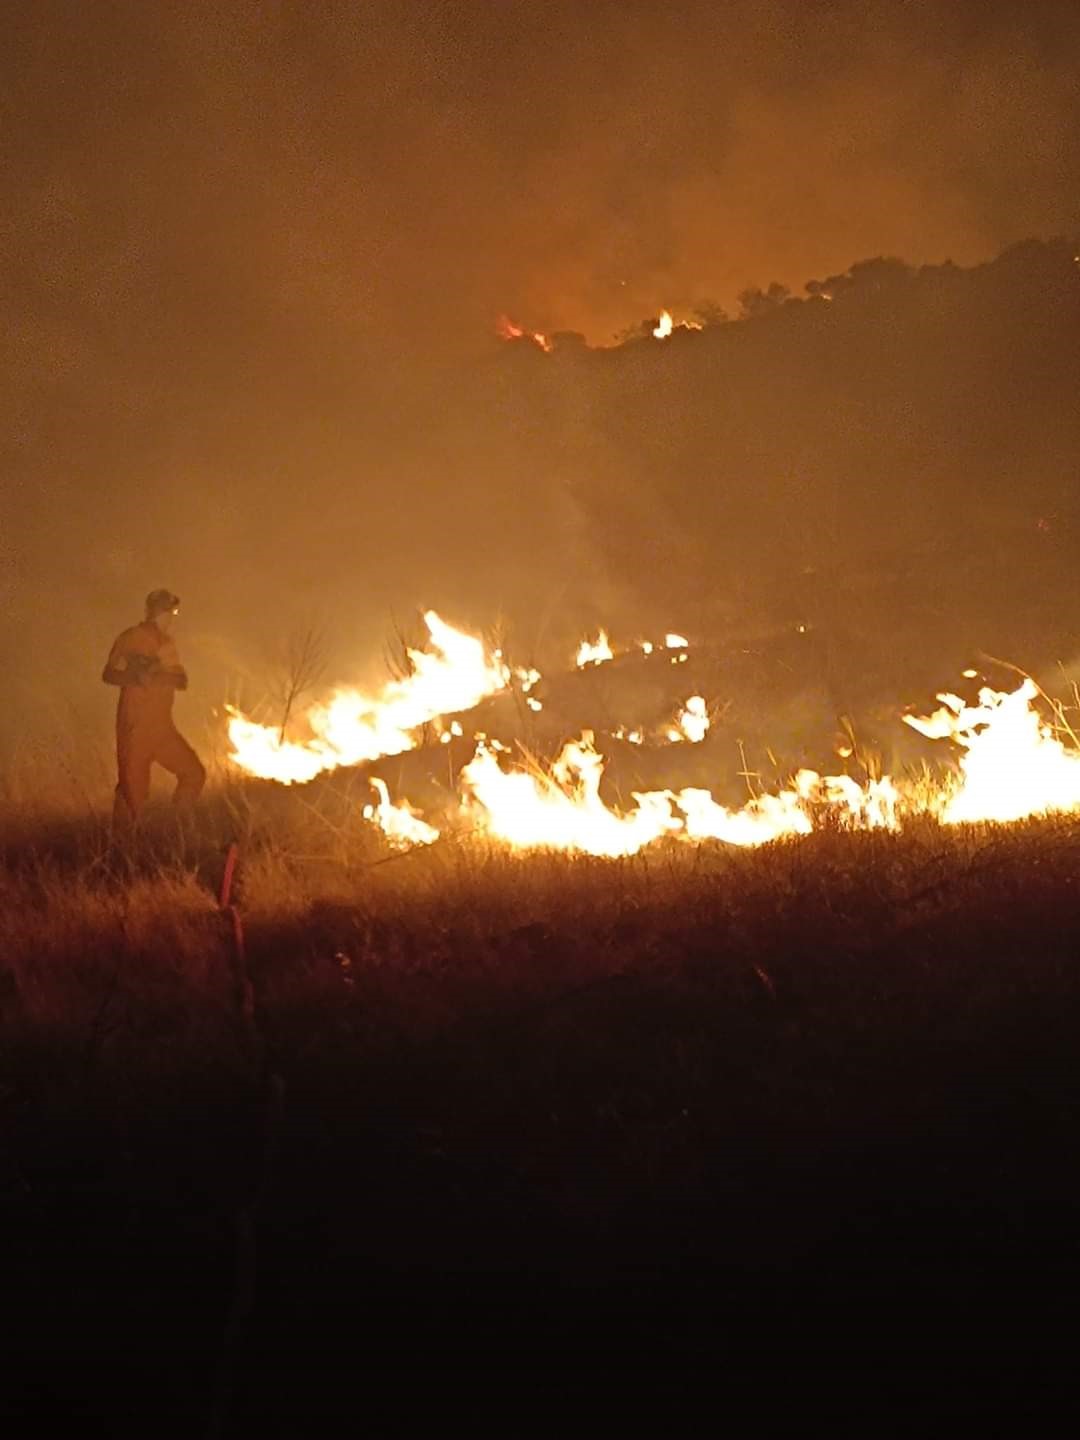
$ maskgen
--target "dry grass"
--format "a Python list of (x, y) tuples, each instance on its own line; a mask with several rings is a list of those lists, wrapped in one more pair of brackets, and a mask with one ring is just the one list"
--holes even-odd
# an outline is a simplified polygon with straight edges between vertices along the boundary
[[(316, 1378), (306, 1346), (330, 1355), (362, 1314), (380, 1316), (374, 1353), (386, 1365), (438, 1302), (449, 1308), (439, 1344), (466, 1364), (468, 1326), (488, 1315), (485, 1346), (497, 1355), (508, 1315), (590, 1315), (589, 1286), (617, 1313), (691, 1311), (701, 1285), (728, 1297), (721, 1314), (803, 1314), (828, 1295), (860, 1313), (919, 1287), (934, 1315), (963, 1296), (986, 1306), (985, 1285), (1015, 1287), (1072, 1275), (1080, 976), (1073, 942), (1080, 916), (1074, 820), (948, 831), (924, 821), (897, 835), (828, 832), (750, 852), (669, 845), (624, 862), (513, 855), (469, 837), (398, 857), (352, 815), (351, 799), (329, 791), (315, 806), (259, 788), (211, 797), (195, 830), (161, 819), (133, 854), (115, 855), (96, 824), (7, 829), (0, 883), (0, 1232), (32, 1237), (35, 1269), (9, 1265), (14, 1293), (51, 1297), (42, 1343), (99, 1330), (129, 1356), (176, 1434), (198, 1433), (223, 1403), (214, 1390), (229, 1313), (250, 1347), (234, 1351), (236, 1433), (263, 1433), (295, 1395), (289, 1433), (301, 1433), (311, 1403), (353, 1405), (352, 1361)], [(230, 927), (215, 903), (224, 843), (239, 835), (243, 860), (239, 897), (255, 1003), (250, 1024), (239, 1005)], [(124, 1398), (116, 1368), (73, 1360), (94, 1414), (113, 1414)], [(236, 1301), (257, 1271), (260, 1278), (250, 1312)]]

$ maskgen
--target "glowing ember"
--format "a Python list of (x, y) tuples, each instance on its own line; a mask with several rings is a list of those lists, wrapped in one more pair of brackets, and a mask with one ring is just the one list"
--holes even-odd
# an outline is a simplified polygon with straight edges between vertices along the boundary
[(398, 807), (390, 802), (387, 786), (378, 777), (371, 777), (371, 783), (379, 797), (378, 803), (364, 806), (363, 817), (378, 826), (392, 843), (399, 846), (429, 845), (440, 837), (439, 830), (423, 821), (407, 802)]
[(450, 626), (431, 610), (423, 616), (430, 636), (430, 650), (407, 650), (411, 673), (389, 683), (375, 696), (356, 690), (338, 690), (326, 704), (312, 706), (304, 717), (313, 737), (306, 741), (282, 741), (277, 727), (259, 724), (231, 708), (228, 730), (232, 748), (230, 760), (252, 775), (288, 784), (307, 782), (323, 771), (397, 754), (416, 747), (416, 730), (440, 716), (465, 711), (506, 686), (510, 675), (499, 659), (488, 656), (481, 641)]
[(664, 639), (664, 647), (670, 650), (677, 649), (688, 649), (689, 643), (685, 637), (675, 633), (667, 633)]
[(978, 704), (970, 707), (954, 694), (938, 694), (943, 706), (929, 717), (904, 716), (906, 723), (929, 738), (950, 738), (962, 747), (959, 786), (945, 800), (938, 813), (944, 822), (1014, 821), (1033, 815), (1080, 809), (1080, 752), (1066, 748), (1032, 704), (1039, 691), (1034, 682), (1027, 677), (1015, 692), (997, 692), (986, 686), (979, 690)]
[(590, 665), (598, 665), (612, 659), (613, 654), (606, 631), (601, 630), (593, 643), (587, 640), (582, 642), (578, 650), (575, 661), (578, 668), (584, 668)]

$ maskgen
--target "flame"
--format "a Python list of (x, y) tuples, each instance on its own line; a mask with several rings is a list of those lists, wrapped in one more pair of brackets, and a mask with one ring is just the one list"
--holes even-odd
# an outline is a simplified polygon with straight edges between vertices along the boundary
[(683, 330), (701, 330), (703, 327), (702, 323), (694, 320), (684, 320), (676, 323), (668, 309), (663, 309), (660, 314), (658, 321), (652, 332), (653, 336), (660, 340), (668, 338), (676, 328)]
[(959, 784), (937, 812), (946, 824), (980, 821), (1013, 822), (1033, 815), (1080, 809), (1080, 751), (1066, 748), (1032, 703), (1040, 691), (1029, 677), (1013, 692), (999, 692), (985, 686), (978, 691), (978, 705), (970, 706), (951, 693), (938, 694), (942, 707), (928, 717), (903, 716), (907, 724), (929, 738), (949, 738), (962, 747)]
[[(801, 769), (787, 786), (733, 809), (718, 803), (707, 789), (634, 793), (632, 809), (611, 808), (599, 795), (605, 765), (590, 730), (566, 746), (550, 767), (506, 765), (507, 746), (480, 734), (474, 756), (461, 772), (462, 803), (486, 833), (516, 849), (547, 847), (599, 856), (628, 856), (666, 836), (686, 843), (713, 839), (736, 845), (757, 845), (784, 837), (808, 834), (826, 818), (852, 829), (897, 829), (903, 816), (928, 813), (945, 823), (1008, 822), (1053, 812), (1080, 811), (1080, 744), (1062, 721), (1056, 730), (1037, 709), (1038, 686), (1028, 677), (1012, 692), (982, 688), (974, 705), (947, 691), (936, 696), (941, 706), (928, 716), (904, 715), (905, 723), (929, 739), (950, 741), (961, 749), (954, 775), (935, 790), (888, 777), (864, 782)], [(541, 678), (537, 669), (509, 669), (498, 650), (489, 655), (480, 639), (457, 630), (430, 611), (424, 615), (431, 642), (426, 650), (408, 650), (411, 673), (386, 685), (376, 695), (341, 689), (305, 715), (311, 739), (282, 742), (277, 730), (230, 710), (229, 729), (233, 761), (252, 774), (288, 783), (307, 781), (322, 771), (400, 753), (417, 745), (419, 729), (432, 721), (443, 744), (464, 734), (458, 715), (514, 682), (532, 711), (541, 711), (543, 703), (529, 693)], [(440, 834), (406, 802), (394, 806), (383, 781), (374, 779), (378, 799), (363, 814), (396, 843), (429, 844)], [(701, 743), (711, 724), (704, 695), (691, 695), (658, 738)], [(583, 642), (575, 658), (579, 667), (604, 663), (614, 656), (606, 631)], [(675, 664), (687, 661), (687, 638), (670, 631), (662, 642)], [(643, 731), (619, 726), (613, 736), (636, 745), (644, 743)]]
[(379, 777), (371, 777), (370, 783), (379, 795), (378, 803), (365, 805), (363, 812), (364, 818), (378, 826), (392, 843), (399, 846), (429, 845), (440, 837), (440, 831), (422, 820), (407, 802), (397, 807), (390, 802), (387, 786)]
[(613, 654), (606, 631), (601, 630), (595, 642), (583, 640), (577, 652), (575, 663), (578, 668), (584, 668), (589, 665), (598, 665), (612, 659)]
[(686, 817), (685, 835), (690, 840), (716, 839), (743, 846), (757, 845), (786, 836), (810, 834), (814, 827), (814, 811), (826, 812), (853, 829), (897, 829), (899, 795), (891, 779), (869, 781), (865, 788), (849, 776), (822, 776), (811, 770), (798, 771), (792, 788), (756, 797), (735, 812), (716, 803), (707, 790), (683, 789), (674, 798)]
[(510, 675), (498, 656), (488, 656), (481, 640), (455, 629), (430, 610), (423, 615), (430, 637), (430, 650), (407, 649), (412, 673), (390, 682), (375, 696), (353, 689), (336, 691), (327, 703), (310, 707), (305, 718), (313, 738), (306, 741), (282, 740), (277, 727), (262, 725), (231, 708), (228, 726), (232, 762), (252, 775), (289, 784), (307, 782), (323, 771), (397, 754), (416, 747), (416, 730), (440, 716), (465, 711), (506, 686)]
[(809, 834), (824, 817), (852, 829), (898, 829), (902, 813), (931, 813), (946, 823), (1009, 822), (1048, 812), (1080, 810), (1080, 749), (1067, 747), (1033, 705), (1039, 689), (1028, 678), (1012, 693), (981, 689), (977, 706), (968, 706), (957, 695), (940, 694), (941, 708), (928, 717), (905, 717), (909, 725), (930, 738), (951, 739), (963, 748), (956, 783), (929, 798), (887, 776), (861, 785), (849, 775), (823, 776), (812, 770), (799, 770), (790, 787), (754, 798), (738, 810), (728, 809), (704, 789), (634, 793), (635, 808), (625, 814), (608, 807), (598, 794), (604, 766), (590, 732), (566, 747), (549, 772), (502, 771), (494, 754), (481, 748), (462, 774), (469, 798), (488, 832), (516, 848), (548, 847), (599, 855), (630, 855), (665, 835), (696, 843), (710, 838), (741, 846), (758, 845), (784, 837)]
[(674, 743), (685, 740), (695, 744), (703, 741), (710, 727), (710, 723), (705, 698), (699, 695), (693, 695), (687, 700), (685, 705), (680, 711), (674, 723), (665, 733), (667, 739)]
[(552, 342), (545, 334), (538, 332), (530, 332), (517, 325), (504, 314), (496, 321), (496, 332), (503, 340), (529, 339), (543, 351), (548, 354), (553, 349)]
[(548, 772), (523, 770), (503, 771), (494, 752), (482, 744), (461, 774), (469, 808), (475, 809), (481, 826), (490, 834), (517, 849), (554, 848), (613, 858), (632, 855), (664, 834), (680, 827), (665, 793), (635, 795), (637, 807), (624, 815), (607, 807), (598, 793), (604, 764), (594, 746), (592, 732), (585, 732), (579, 741), (568, 743)]
[(595, 748), (593, 732), (585, 732), (579, 741), (569, 742), (547, 772), (536, 769), (503, 771), (494, 752), (482, 744), (462, 773), (467, 808), (473, 809), (482, 829), (516, 849), (549, 848), (609, 857), (630, 856), (666, 835), (690, 841), (716, 839), (740, 846), (755, 846), (787, 836), (808, 834), (814, 829), (814, 811), (829, 810), (840, 822), (854, 828), (897, 828), (898, 793), (891, 780), (871, 781), (864, 788), (848, 776), (823, 777), (808, 769), (799, 772), (791, 789), (753, 799), (739, 810), (729, 810), (703, 789), (634, 793), (635, 808), (625, 813), (607, 807), (599, 792), (605, 762)]
[(624, 740), (628, 743), (641, 746), (644, 742), (644, 737), (643, 732), (639, 729), (628, 729), (620, 725), (613, 733), (613, 738), (620, 740)]

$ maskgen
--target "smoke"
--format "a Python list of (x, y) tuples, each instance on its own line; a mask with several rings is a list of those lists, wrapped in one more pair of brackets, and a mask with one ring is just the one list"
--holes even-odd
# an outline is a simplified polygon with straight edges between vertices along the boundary
[[(1080, 152), (1075, 107), (1080, 18), (1068, 4), (846, 3), (527, 4), (477, 5), (195, 0), (176, 6), (43, 0), (7, 18), (0, 102), (8, 144), (0, 259), (6, 287), (0, 365), (3, 418), (0, 640), (11, 659), (9, 730), (21, 728), (45, 695), (87, 695), (113, 634), (136, 615), (144, 592), (163, 583), (184, 595), (192, 632), (227, 637), (228, 654), (253, 657), (313, 607), (330, 613), (342, 669), (380, 651), (390, 613), (430, 603), (468, 624), (516, 608), (539, 635), (576, 605), (584, 625), (635, 605), (630, 570), (593, 542), (598, 510), (581, 499), (582, 463), (610, 492), (612, 523), (651, 533), (648, 563), (674, 565), (695, 519), (657, 490), (650, 458), (615, 432), (634, 425), (633, 387), (615, 409), (581, 390), (571, 366), (537, 378), (527, 406), (517, 376), (498, 387), (492, 323), (504, 311), (533, 329), (580, 331), (595, 345), (667, 307), (713, 301), (732, 310), (741, 289), (836, 274), (861, 255), (898, 254), (911, 262), (978, 263), (1018, 237), (1076, 231)], [(210, 645), (189, 703), (208, 706), (236, 678)]]

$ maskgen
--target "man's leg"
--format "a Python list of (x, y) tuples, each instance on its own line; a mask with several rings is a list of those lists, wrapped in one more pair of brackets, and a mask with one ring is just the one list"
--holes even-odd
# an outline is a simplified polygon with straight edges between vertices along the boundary
[(134, 727), (124, 727), (117, 730), (118, 782), (114, 800), (113, 827), (116, 834), (130, 831), (138, 821), (149, 795), (153, 746), (150, 738)]
[(190, 805), (197, 799), (205, 784), (206, 772), (195, 751), (176, 729), (172, 729), (157, 737), (152, 758), (176, 777), (178, 783), (173, 797), (174, 805)]

